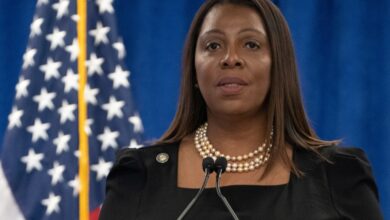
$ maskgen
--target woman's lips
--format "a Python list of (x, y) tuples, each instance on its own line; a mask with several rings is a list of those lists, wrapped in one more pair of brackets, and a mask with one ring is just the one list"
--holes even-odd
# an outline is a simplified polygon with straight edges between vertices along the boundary
[(217, 86), (222, 91), (223, 95), (235, 95), (240, 94), (243, 88), (249, 84), (245, 82), (245, 81), (237, 77), (225, 77), (218, 81)]

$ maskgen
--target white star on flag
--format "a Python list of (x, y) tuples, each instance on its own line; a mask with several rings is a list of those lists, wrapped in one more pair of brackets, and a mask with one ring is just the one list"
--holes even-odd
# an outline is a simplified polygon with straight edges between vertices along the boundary
[(52, 100), (56, 97), (56, 93), (55, 92), (47, 93), (49, 92), (45, 89), (47, 88), (42, 88), (39, 95), (35, 95), (33, 98), (34, 101), (38, 103), (38, 111), (40, 112), (46, 109), (47, 108), (51, 110), (54, 108), (54, 105)]
[(63, 62), (57, 61), (59, 62), (54, 62), (52, 58), (48, 58), (47, 61), (47, 63), (40, 66), (39, 69), (43, 72), (45, 76), (44, 78), (46, 81), (49, 80), (54, 77), (54, 78), (58, 78), (60, 75), (59, 71), (57, 70), (61, 67), (62, 63)]
[(86, 85), (84, 92), (84, 97), (87, 103), (89, 103), (95, 105), (97, 104), (97, 100), (96, 97), (99, 92), (99, 89), (97, 88), (92, 88), (88, 85)]
[(46, 38), (51, 43), (50, 46), (50, 50), (53, 50), (57, 48), (58, 46), (63, 47), (65, 46), (64, 37), (66, 36), (66, 32), (65, 31), (61, 31), (56, 27), (55, 26), (52, 33), (47, 35)]
[(75, 150), (74, 152), (74, 156), (78, 159), (79, 159), (81, 154), (79, 150)]
[(98, 5), (99, 9), (99, 13), (102, 14), (105, 12), (112, 13), (114, 12), (114, 9), (112, 5), (113, 1), (114, 0), (96, 0), (96, 4)]
[(122, 86), (126, 88), (130, 87), (129, 86), (129, 83), (128, 78), (130, 74), (130, 72), (129, 71), (125, 71), (120, 67), (122, 66), (117, 65), (114, 72), (110, 73), (107, 77), (113, 81), (113, 87), (114, 89), (118, 89), (121, 85)]
[(135, 133), (139, 133), (143, 132), (143, 127), (141, 119), (138, 113), (135, 113), (133, 116), (129, 117), (129, 122), (133, 124), (133, 129)]
[(15, 127), (21, 127), (22, 125), (21, 118), (24, 112), (23, 110), (19, 110), (18, 108), (14, 106), (12, 109), (12, 110), (8, 117), (8, 122), (9, 120), (8, 127), (6, 128), (11, 129)]
[(60, 123), (62, 124), (69, 120), (69, 121), (73, 121), (75, 120), (75, 116), (73, 112), (74, 111), (77, 109), (77, 105), (75, 104), (70, 104), (65, 100), (62, 101), (62, 105), (58, 110), (59, 115), (60, 113)]
[(122, 118), (123, 117), (123, 113), (121, 109), (125, 104), (125, 102), (123, 101), (117, 101), (115, 97), (114, 96), (110, 96), (109, 101), (108, 103), (102, 105), (102, 109), (104, 109), (107, 113), (107, 119), (110, 120), (114, 117)]
[(70, 53), (70, 59), (71, 61), (75, 61), (77, 58), (79, 54), (80, 50), (78, 43), (77, 38), (74, 38), (71, 45), (65, 47), (65, 50)]
[(66, 74), (62, 79), (61, 81), (64, 83), (64, 91), (67, 93), (71, 91), (72, 89), (76, 91), (78, 90), (78, 81), (79, 77), (78, 74), (74, 73), (72, 69), (68, 69)]
[(96, 172), (97, 174), (97, 180), (102, 180), (102, 179), (107, 177), (110, 170), (113, 164), (112, 162), (106, 162), (103, 158), (99, 158), (99, 160), (98, 164), (91, 165), (91, 170)]
[(115, 139), (119, 137), (119, 132), (115, 131), (111, 131), (110, 128), (106, 127), (105, 127), (103, 133), (97, 136), (97, 138), (101, 143), (102, 141), (102, 151), (106, 151), (109, 147), (116, 149), (118, 145)]
[(35, 119), (34, 124), (30, 126), (27, 127), (27, 131), (31, 133), (32, 135), (32, 142), (34, 143), (40, 139), (47, 140), (48, 138), (47, 130), (50, 128), (50, 123), (42, 123), (40, 119)]
[(86, 61), (87, 71), (89, 76), (91, 76), (95, 73), (99, 74), (97, 75), (102, 75), (103, 73), (103, 71), (101, 65), (103, 64), (104, 60), (104, 58), (101, 58), (97, 57), (95, 53), (91, 53), (90, 58), (90, 59)]
[(126, 147), (128, 148), (132, 148), (137, 149), (142, 147), (143, 145), (138, 144), (138, 143), (135, 139), (131, 139), (130, 144)]
[(61, 130), (58, 134), (57, 138), (54, 139), (53, 142), (57, 147), (56, 149), (56, 153), (57, 155), (62, 153), (68, 151), (69, 147), (68, 143), (71, 139), (71, 136), (69, 135), (65, 135)]
[(42, 205), (46, 206), (46, 215), (50, 215), (54, 212), (58, 213), (59, 212), (60, 212), (59, 204), (61, 200), (61, 196), (58, 196), (54, 194), (51, 192), (48, 198), (42, 200)]
[(43, 5), (48, 4), (48, 1), (50, 0), (38, 0), (37, 2), (37, 6), (39, 6)]
[(33, 66), (35, 64), (34, 57), (37, 52), (37, 50), (33, 48), (27, 48), (27, 49), (23, 56), (23, 62), (22, 69), (25, 69), (29, 67), (29, 66)]
[(43, 25), (44, 19), (42, 18), (35, 18), (31, 24), (30, 27), (30, 37), (32, 37), (40, 35), (42, 31), (41, 28), (42, 23)]
[(21, 161), (26, 164), (26, 169), (27, 173), (29, 173), (35, 169), (39, 171), (42, 170), (42, 166), (41, 161), (44, 157), (44, 154), (42, 153), (37, 154), (34, 150), (35, 149), (29, 149), (28, 155), (21, 157)]
[(30, 82), (30, 80), (24, 79), (23, 75), (22, 77), (20, 77), (18, 84), (16, 86), (16, 99), (18, 99), (22, 97), (27, 97), (28, 95), (27, 87), (29, 86)]
[(57, 13), (56, 18), (59, 19), (63, 17), (63, 16), (68, 14), (68, 7), (70, 2), (68, 1), (70, 0), (61, 0), (58, 2), (53, 4), (52, 7), (53, 9), (57, 11)]
[(78, 14), (75, 14), (71, 16), (71, 19), (75, 22), (77, 23), (78, 22), (80, 18)]
[(96, 29), (91, 30), (90, 29), (89, 34), (94, 37), (95, 41), (94, 42), (95, 45), (99, 45), (100, 43), (104, 43), (104, 44), (108, 43), (108, 40), (107, 35), (110, 30), (110, 27), (106, 26), (105, 28), (101, 22), (97, 22), (96, 27)]
[(65, 166), (60, 164), (56, 161), (54, 161), (52, 169), (48, 170), (48, 174), (52, 177), (51, 182), (52, 185), (56, 185), (59, 182), (63, 180), (63, 173), (65, 170)]
[(93, 123), (93, 119), (87, 119), (85, 124), (85, 128), (84, 129), (86, 133), (88, 136), (92, 134), (91, 126)]
[(113, 48), (117, 50), (118, 56), (119, 59), (123, 59), (125, 57), (126, 53), (125, 47), (122, 41), (123, 40), (120, 40), (114, 43), (113, 44)]
[(79, 194), (81, 187), (80, 181), (78, 175), (76, 175), (74, 179), (68, 182), (68, 186), (72, 187), (73, 189), (73, 196), (75, 197)]

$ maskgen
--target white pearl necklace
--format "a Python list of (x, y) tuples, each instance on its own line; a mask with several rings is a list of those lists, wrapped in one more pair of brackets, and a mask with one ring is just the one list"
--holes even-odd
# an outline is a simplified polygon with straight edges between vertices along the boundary
[(271, 131), (269, 139), (269, 145), (266, 145), (267, 139), (255, 150), (247, 154), (236, 156), (232, 156), (224, 154), (214, 148), (212, 144), (208, 141), (207, 132), (208, 124), (207, 122), (196, 130), (194, 140), (196, 148), (200, 154), (201, 158), (212, 157), (214, 160), (218, 157), (225, 157), (228, 162), (226, 170), (228, 172), (247, 172), (252, 171), (267, 163), (269, 159), (272, 146), (273, 128)]

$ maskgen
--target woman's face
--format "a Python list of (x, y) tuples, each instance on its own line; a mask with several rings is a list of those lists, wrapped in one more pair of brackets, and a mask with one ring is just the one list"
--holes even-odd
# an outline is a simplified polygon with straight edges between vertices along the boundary
[(208, 114), (219, 114), (236, 115), (259, 114), (264, 108), (264, 101), (269, 90), (270, 84), (271, 55), (266, 32), (261, 18), (255, 10), (248, 7), (227, 4), (214, 6), (205, 18), (201, 28), (197, 43), (195, 55), (195, 64), (197, 81), (202, 95), (208, 107)]

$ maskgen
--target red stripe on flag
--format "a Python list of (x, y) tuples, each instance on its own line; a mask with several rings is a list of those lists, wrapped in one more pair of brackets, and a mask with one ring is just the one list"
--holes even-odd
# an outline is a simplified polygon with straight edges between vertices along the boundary
[(91, 212), (90, 213), (90, 220), (98, 220), (100, 211), (100, 207), (97, 208)]

